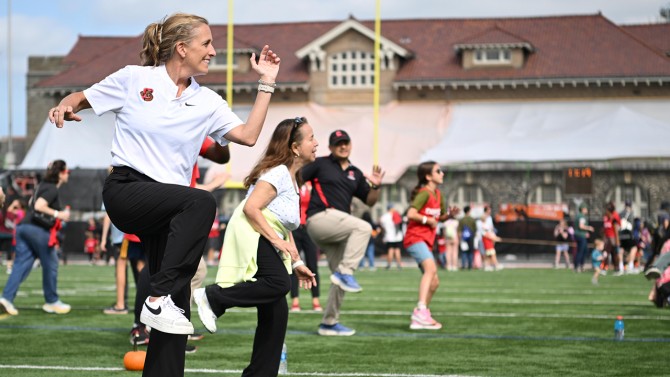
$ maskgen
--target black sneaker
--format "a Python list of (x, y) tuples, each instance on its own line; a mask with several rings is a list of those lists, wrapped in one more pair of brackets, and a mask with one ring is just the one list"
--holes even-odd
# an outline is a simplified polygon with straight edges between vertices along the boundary
[(191, 354), (196, 352), (197, 351), (197, 347), (189, 344), (187, 344), (185, 349), (185, 353), (187, 354)]
[(188, 335), (188, 340), (191, 341), (195, 341), (202, 340), (204, 337), (204, 335), (199, 333), (196, 333)]
[(646, 272), (645, 270), (645, 277), (649, 280), (655, 280), (661, 277), (661, 272), (658, 268), (654, 267), (650, 267)]
[(147, 345), (149, 342), (149, 337), (150, 337), (149, 333), (144, 325), (139, 325), (141, 326), (136, 326), (131, 330), (130, 335), (130, 341), (131, 345), (135, 345), (134, 344), (135, 339), (137, 339), (137, 345)]
[(128, 309), (126, 308), (118, 308), (114, 305), (110, 306), (112, 307), (108, 307), (103, 310), (104, 315), (105, 314), (114, 315), (121, 315), (128, 314)]

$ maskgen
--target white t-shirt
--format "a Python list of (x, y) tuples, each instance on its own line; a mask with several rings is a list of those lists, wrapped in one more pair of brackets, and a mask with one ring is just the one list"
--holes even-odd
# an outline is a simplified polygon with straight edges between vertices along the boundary
[(178, 88), (168, 75), (165, 66), (156, 67), (126, 66), (83, 92), (97, 116), (110, 110), (116, 114), (115, 131), (111, 150), (113, 166), (128, 166), (146, 175), (159, 182), (189, 186), (191, 179), (193, 167), (197, 159), (200, 148), (207, 135), (212, 136), (214, 140), (223, 145), (229, 143), (223, 138), (229, 131), (243, 123), (230, 109), (225, 101), (213, 91), (199, 85), (192, 77), (190, 86), (183, 91), (180, 97), (176, 97)]
[(382, 228), (384, 232), (383, 240), (385, 243), (394, 242), (403, 242), (403, 235), (402, 226), (398, 227), (393, 221), (392, 215), (390, 212), (386, 212), (381, 216), (379, 221)]
[[(267, 209), (271, 211), (277, 218), (283, 226), (292, 231), (298, 228), (300, 224), (300, 200), (298, 188), (294, 182), (286, 165), (279, 165), (263, 173), (258, 179), (267, 182), (273, 186), (277, 192), (277, 196), (267, 205)], [(252, 185), (247, 192), (247, 199), (251, 194), (257, 185)]]

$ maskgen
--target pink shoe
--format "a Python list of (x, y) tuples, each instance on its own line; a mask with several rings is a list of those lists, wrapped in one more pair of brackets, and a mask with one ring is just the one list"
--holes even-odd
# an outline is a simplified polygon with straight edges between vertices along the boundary
[(428, 308), (422, 309), (415, 308), (411, 317), (412, 321), (414, 321), (422, 325), (427, 326), (431, 326), (439, 323), (433, 319), (430, 311)]
[(291, 307), (290, 311), (293, 312), (300, 312), (301, 310), (300, 305), (298, 304), (293, 304)]
[(421, 330), (425, 329), (430, 330), (438, 330), (442, 328), (442, 324), (438, 322), (433, 323), (435, 324), (429, 325), (424, 325), (414, 320), (412, 320), (410, 325), (410, 329), (415, 330)]

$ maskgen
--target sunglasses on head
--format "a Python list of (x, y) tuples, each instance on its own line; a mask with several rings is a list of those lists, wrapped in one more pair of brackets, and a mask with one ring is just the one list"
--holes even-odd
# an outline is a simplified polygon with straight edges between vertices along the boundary
[(293, 124), (289, 137), (289, 147), (290, 147), (293, 141), (295, 136), (295, 132), (300, 125), (304, 123), (306, 123), (306, 119), (303, 117), (295, 117), (293, 120)]

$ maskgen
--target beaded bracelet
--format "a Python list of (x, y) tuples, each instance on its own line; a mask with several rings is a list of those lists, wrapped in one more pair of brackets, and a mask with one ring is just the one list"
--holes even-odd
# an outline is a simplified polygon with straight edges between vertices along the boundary
[(276, 81), (275, 83), (271, 83), (263, 81), (264, 80), (259, 79), (258, 82), (259, 84), (264, 85), (270, 86), (273, 87), (273, 88), (277, 86)]
[(258, 89), (259, 92), (274, 93), (275, 89), (274, 87), (264, 84), (259, 84)]

